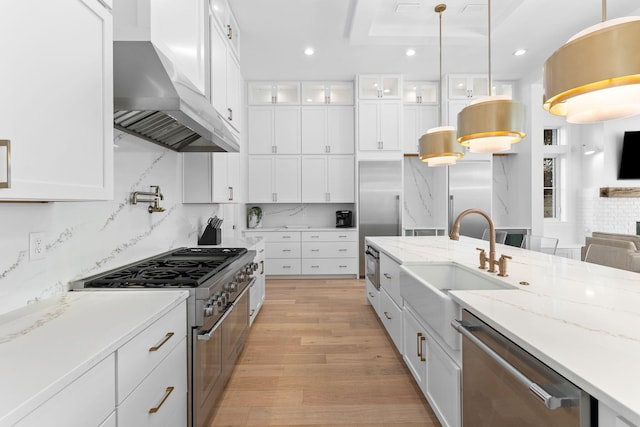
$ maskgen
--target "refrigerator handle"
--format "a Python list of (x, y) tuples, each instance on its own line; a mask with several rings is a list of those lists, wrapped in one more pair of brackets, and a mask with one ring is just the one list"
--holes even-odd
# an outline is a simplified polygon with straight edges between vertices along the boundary
[(402, 235), (401, 224), (401, 212), (400, 195), (395, 195), (396, 199), (397, 217), (397, 235), (400, 236)]
[(449, 198), (448, 215), (448, 225), (449, 229), (448, 232), (450, 232), (453, 225), (454, 205), (454, 196), (450, 194)]

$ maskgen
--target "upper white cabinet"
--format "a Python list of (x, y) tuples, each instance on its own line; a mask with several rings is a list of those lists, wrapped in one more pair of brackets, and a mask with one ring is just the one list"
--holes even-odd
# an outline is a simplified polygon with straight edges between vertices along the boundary
[(249, 165), (248, 202), (255, 203), (297, 203), (301, 201), (300, 182), (300, 156), (283, 156), (250, 156), (248, 164)]
[(350, 155), (333, 155), (329, 156), (302, 156), (302, 175), (301, 179), (302, 183), (302, 203), (321, 203), (325, 202), (338, 203), (355, 203), (355, 176), (354, 157)]
[(377, 99), (381, 98), (390, 99), (401, 99), (401, 93), (402, 79), (400, 75), (358, 75), (358, 90), (360, 99)]
[(358, 111), (359, 149), (365, 151), (376, 151), (380, 150), (391, 151), (395, 151), (400, 150), (400, 131), (402, 111), (402, 101), (360, 101)]
[(64, 2), (7, 0), (0, 3), (0, 49), (4, 66), (0, 67), (0, 140), (10, 140), (10, 169), (6, 168), (6, 159), (0, 159), (5, 167), (0, 167), (0, 175), (7, 175), (10, 188), (0, 188), (0, 200), (105, 200), (113, 198), (113, 44), (112, 17), (109, 10), (97, 0), (69, 0)]
[(428, 129), (438, 126), (438, 107), (434, 105), (411, 105), (405, 104), (403, 108), (403, 153), (418, 153), (418, 146), (420, 137), (425, 134)]
[(226, 121), (238, 131), (241, 131), (242, 89), (242, 79), (240, 71), (240, 66), (236, 57), (224, 35), (215, 23), (214, 16), (211, 12), (210, 17), (211, 30), (210, 28), (210, 49), (211, 101), (213, 106)]
[(287, 105), (296, 105), (300, 104), (300, 82), (248, 82), (248, 101), (250, 105), (270, 104)]
[(407, 104), (438, 104), (438, 82), (424, 81), (405, 81), (403, 84), (403, 102)]
[(451, 75), (449, 78), (449, 99), (478, 98), (488, 96), (488, 80), (487, 76), (467, 76)]
[(240, 59), (240, 44), (241, 34), (240, 29), (234, 16), (229, 4), (226, 0), (209, 0), (209, 6), (215, 20), (215, 23), (222, 33), (236, 56)]
[(353, 82), (348, 81), (346, 82), (302, 82), (302, 104), (321, 104), (344, 105), (353, 105)]
[(150, 35), (152, 43), (172, 60), (174, 64), (201, 94), (206, 95), (206, 81), (208, 56), (205, 49), (207, 34), (207, 8), (205, 0), (195, 0), (187, 2), (180, 0), (155, 0), (145, 7), (150, 7)]
[(299, 154), (301, 145), (300, 116), (300, 107), (250, 107), (248, 110), (248, 130), (249, 154)]
[(240, 203), (240, 190), (239, 186), (240, 180), (240, 153), (183, 153), (183, 203)]
[(336, 107), (302, 107), (301, 111), (302, 127), (301, 132), (302, 154), (352, 154), (354, 151), (354, 114), (353, 107), (338, 106)]

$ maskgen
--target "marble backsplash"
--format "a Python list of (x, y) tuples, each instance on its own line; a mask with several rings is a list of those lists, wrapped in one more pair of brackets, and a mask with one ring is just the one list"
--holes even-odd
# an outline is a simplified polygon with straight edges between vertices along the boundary
[[(336, 223), (336, 211), (341, 210), (351, 210), (355, 227), (356, 219), (355, 205), (347, 203), (337, 203), (281, 204), (270, 204), (246, 204), (247, 210), (254, 206), (258, 206), (262, 209), (263, 217), (261, 224), (258, 228), (281, 228), (287, 226), (296, 226), (300, 227), (305, 226), (323, 228), (328, 228), (335, 227)], [(247, 224), (241, 228), (246, 228)]]
[[(0, 235), (2, 239), (0, 250), (0, 314), (67, 291), (70, 281), (91, 275), (181, 246), (194, 246), (208, 218), (213, 215), (225, 217), (221, 205), (208, 204), (202, 205), (182, 204), (182, 163), (180, 154), (116, 131), (114, 200), (108, 201), (32, 203), (0, 203)], [(164, 196), (161, 206), (165, 208), (165, 212), (148, 214), (147, 203), (132, 205), (129, 201), (132, 191), (150, 191), (150, 185), (159, 185)], [(42, 260), (29, 260), (29, 232), (43, 232), (46, 255)], [(229, 228), (228, 233), (236, 232)]]
[(446, 172), (446, 167), (429, 167), (417, 157), (404, 157), (403, 218), (403, 228), (407, 230), (414, 229), (427, 229), (436, 228), (445, 229), (447, 225), (447, 194), (446, 187), (447, 183)]

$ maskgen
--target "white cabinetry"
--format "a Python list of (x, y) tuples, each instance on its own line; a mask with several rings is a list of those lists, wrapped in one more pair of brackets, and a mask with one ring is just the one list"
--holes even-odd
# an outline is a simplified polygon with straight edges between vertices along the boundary
[(249, 156), (249, 175), (248, 192), (249, 202), (254, 203), (297, 203), (301, 201), (300, 182), (300, 156)]
[(450, 75), (448, 80), (449, 86), (449, 99), (455, 99), (478, 98), (488, 96), (488, 80), (487, 76), (470, 76)]
[(0, 188), (0, 200), (105, 200), (113, 198), (113, 38), (111, 13), (97, 0), (71, 0), (63, 2), (7, 0), (0, 7), (0, 49), (5, 66), (0, 67), (0, 90), (2, 101), (0, 105), (0, 139), (11, 140), (10, 188)]
[(401, 95), (402, 77), (399, 75), (358, 75), (358, 91), (360, 99), (375, 99), (379, 98), (392, 99), (400, 99)]
[(353, 105), (353, 83), (349, 81), (347, 82), (302, 82), (302, 104), (314, 104)]
[(288, 105), (300, 105), (300, 82), (248, 82), (248, 103), (251, 105), (269, 104)]
[(437, 415), (443, 426), (456, 427), (461, 426), (461, 368), (447, 354), (437, 342), (427, 336), (428, 356), (427, 367), (426, 396), (434, 411)]
[(206, 41), (207, 8), (204, 0), (195, 0), (186, 3), (180, 0), (164, 0), (151, 2), (143, 7), (149, 7), (151, 15), (149, 26), (151, 39), (154, 45), (168, 57), (176, 67), (201, 94), (206, 95), (206, 85), (205, 81), (206, 75), (208, 56), (205, 49)]
[(426, 365), (428, 358), (427, 334), (425, 329), (411, 312), (406, 307), (403, 311), (403, 333), (404, 337), (403, 358), (408, 368), (422, 392), (425, 394), (427, 378), (427, 370)]
[(302, 150), (302, 154), (352, 154), (354, 151), (354, 118), (353, 107), (302, 107), (301, 114), (302, 132), (301, 130)]
[(342, 231), (309, 231), (301, 232), (301, 273), (304, 275), (353, 275), (357, 274), (358, 263), (357, 250), (358, 252), (357, 237), (357, 233), (352, 230), (344, 230)]
[(239, 63), (226, 36), (218, 26), (213, 18), (214, 14), (213, 12), (210, 17), (210, 43), (211, 91), (211, 101), (214, 107), (219, 114), (226, 119), (228, 123), (238, 131), (241, 129), (241, 92), (242, 80)]
[(354, 157), (349, 155), (343, 156), (334, 155), (336, 156), (302, 156), (302, 203), (322, 203), (326, 202), (339, 203), (354, 203), (355, 199), (354, 164)]
[(380, 287), (385, 290), (398, 306), (403, 307), (403, 300), (400, 291), (400, 265), (383, 252), (380, 252)]
[(380, 291), (374, 287), (372, 283), (367, 278), (365, 281), (366, 294), (367, 300), (371, 305), (379, 318), (380, 316)]
[(300, 107), (250, 107), (248, 111), (248, 128), (249, 154), (299, 154), (301, 145), (300, 118)]
[(239, 181), (240, 157), (239, 153), (183, 153), (183, 203), (238, 203), (240, 199)]
[(363, 151), (377, 151), (379, 150), (392, 151), (400, 150), (400, 130), (402, 105), (401, 101), (360, 101), (358, 111), (359, 149)]
[(403, 346), (402, 310), (395, 302), (394, 302), (385, 289), (381, 287), (380, 294), (380, 318), (388, 333), (395, 345), (398, 351), (402, 354)]
[(403, 130), (403, 153), (418, 153), (419, 138), (423, 135), (431, 128), (438, 126), (438, 106), (418, 105), (405, 104), (403, 107), (403, 119), (404, 123)]
[(405, 81), (403, 84), (403, 102), (407, 104), (429, 104), (438, 105), (438, 82), (424, 81)]
[(210, 4), (210, 9), (216, 21), (216, 23), (236, 56), (240, 59), (240, 46), (241, 32), (227, 0), (209, 0)]
[(624, 417), (613, 410), (601, 401), (598, 401), (598, 425), (602, 427), (637, 427), (637, 425), (630, 422)]
[(18, 422), (13, 426), (20, 427), (40, 427), (47, 424), (65, 426), (97, 426), (114, 413), (115, 403), (115, 355), (111, 354), (72, 383)]
[(254, 273), (256, 279), (252, 285), (251, 284), (249, 299), (250, 297), (250, 311), (249, 316), (250, 324), (253, 323), (263, 304), (266, 295), (265, 282), (265, 243), (263, 239), (251, 249), (256, 250), (256, 255), (253, 262), (254, 262), (258, 265), (258, 269)]

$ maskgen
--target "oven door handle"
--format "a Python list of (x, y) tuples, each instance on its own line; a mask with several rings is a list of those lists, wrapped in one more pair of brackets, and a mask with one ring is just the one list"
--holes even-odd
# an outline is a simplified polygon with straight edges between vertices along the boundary
[(366, 249), (365, 254), (370, 256), (374, 259), (377, 260), (379, 259), (379, 255), (377, 255), (373, 253), (368, 250), (367, 251)]
[(230, 306), (223, 315), (210, 330), (204, 333), (199, 333), (197, 336), (197, 340), (200, 341), (209, 341), (214, 333), (222, 324), (225, 319), (229, 316), (233, 309), (233, 306)]
[(467, 338), (484, 352), (499, 365), (509, 373), (519, 382), (526, 387), (537, 397), (539, 398), (548, 409), (553, 410), (562, 407), (578, 406), (579, 402), (577, 398), (566, 396), (556, 397), (551, 395), (539, 385), (526, 376), (479, 339), (467, 328), (469, 322), (463, 322), (455, 319), (450, 323), (454, 329)]

